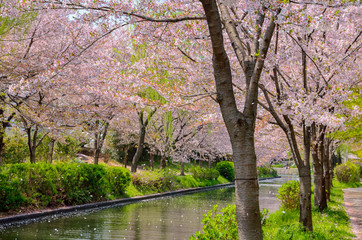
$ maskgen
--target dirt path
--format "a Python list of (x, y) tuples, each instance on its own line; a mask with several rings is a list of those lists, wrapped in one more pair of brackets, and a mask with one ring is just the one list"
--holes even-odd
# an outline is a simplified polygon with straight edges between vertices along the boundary
[(343, 189), (344, 194), (344, 198), (346, 211), (350, 218), (354, 234), (357, 236), (356, 240), (362, 240), (362, 187), (358, 187), (360, 188), (355, 188)]

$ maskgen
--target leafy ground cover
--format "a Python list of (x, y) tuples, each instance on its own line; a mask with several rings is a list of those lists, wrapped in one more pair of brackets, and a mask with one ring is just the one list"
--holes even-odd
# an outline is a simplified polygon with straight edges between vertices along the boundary
[[(263, 235), (264, 239), (295, 240), (314, 239), (323, 240), (346, 239), (351, 239), (355, 236), (352, 232), (348, 216), (343, 206), (343, 188), (360, 187), (361, 183), (341, 183), (337, 181), (333, 181), (333, 187), (331, 191), (331, 199), (327, 208), (321, 213), (317, 208), (313, 209), (313, 232), (305, 231), (298, 222), (299, 218), (299, 210), (288, 210), (282, 208), (266, 217), (265, 212), (262, 212)], [(235, 212), (235, 206), (230, 205), (219, 212), (216, 207), (205, 215), (203, 219), (203, 231), (197, 233), (189, 239), (193, 240), (198, 239), (208, 240), (206, 239), (218, 239), (222, 240), (233, 239), (238, 239)]]

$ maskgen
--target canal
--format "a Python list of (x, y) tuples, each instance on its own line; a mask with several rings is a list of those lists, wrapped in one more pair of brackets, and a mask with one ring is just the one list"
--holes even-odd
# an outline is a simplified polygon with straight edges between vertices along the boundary
[[(171, 197), (136, 203), (119, 207), (114, 207), (97, 211), (77, 215), (67, 216), (56, 219), (24, 225), (4, 230), (0, 234), (0, 239), (25, 239), (29, 240), (36, 239), (77, 239), (81, 240), (86, 239), (122, 239), (145, 240), (154, 240), (187, 239), (197, 231), (202, 230), (201, 220), (203, 215), (215, 205), (217, 205), (221, 208), (234, 203), (235, 199), (234, 187), (228, 187), (226, 188), (213, 190), (179, 196)], [(290, 180), (295, 180), (296, 176), (284, 176), (280, 178), (260, 182), (260, 204), (261, 208), (267, 208), (272, 212), (277, 210), (279, 206), (276, 196), (278, 188), (284, 183)]]

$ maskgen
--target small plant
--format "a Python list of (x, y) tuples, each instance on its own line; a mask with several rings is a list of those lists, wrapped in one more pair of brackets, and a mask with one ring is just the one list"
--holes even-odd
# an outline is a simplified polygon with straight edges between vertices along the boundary
[(292, 210), (297, 209), (299, 208), (300, 198), (300, 185), (299, 181), (290, 181), (284, 184), (279, 188), (277, 197), (281, 202), (281, 207), (288, 210)]
[(196, 234), (189, 239), (194, 240), (200, 239), (204, 240), (212, 240), (216, 239), (221, 240), (238, 239), (238, 234), (236, 218), (236, 209), (235, 205), (229, 205), (221, 210), (221, 213), (218, 213), (218, 207), (219, 206), (215, 205), (212, 210), (208, 211), (207, 213), (203, 215), (202, 224), (203, 222), (203, 227), (202, 232), (196, 232)]
[[(236, 217), (236, 205), (229, 205), (222, 209), (218, 214), (218, 207), (216, 204), (213, 209), (204, 214), (202, 219), (203, 227), (202, 232), (196, 232), (196, 234), (189, 239), (194, 240), (200, 239), (204, 240), (223, 240), (238, 239), (238, 231)], [(269, 214), (269, 209), (263, 209), (260, 213), (262, 225), (265, 225), (267, 218)]]
[(216, 164), (216, 170), (218, 170), (220, 174), (220, 175), (224, 177), (230, 181), (234, 181), (235, 177), (234, 168), (234, 163), (229, 161), (222, 161)]
[(213, 180), (217, 179), (219, 177), (220, 173), (215, 169), (211, 168), (212, 169), (206, 168), (204, 168), (197, 166), (192, 168), (191, 167), (190, 171), (193, 175), (195, 179)]
[(351, 162), (347, 162), (337, 166), (335, 169), (335, 173), (338, 181), (340, 182), (347, 183), (359, 182), (360, 180), (359, 170), (359, 166)]

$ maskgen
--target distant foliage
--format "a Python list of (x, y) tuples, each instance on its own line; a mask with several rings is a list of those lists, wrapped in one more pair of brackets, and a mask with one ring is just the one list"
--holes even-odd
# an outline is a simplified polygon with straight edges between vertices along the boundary
[(234, 163), (229, 161), (222, 161), (216, 164), (216, 170), (218, 170), (220, 174), (220, 175), (224, 177), (230, 181), (234, 181), (235, 177), (234, 172)]
[(0, 211), (15, 210), (20, 207), (30, 206), (43, 207), (80, 204), (98, 201), (106, 200), (113, 196), (121, 196), (130, 182), (131, 178), (128, 170), (120, 167), (106, 167), (101, 165), (85, 164), (49, 164), (45, 163), (33, 164), (22, 163), (18, 164), (4, 165), (0, 167), (0, 200), (2, 204), (0, 206)]
[(338, 181), (340, 182), (347, 183), (359, 182), (360, 180), (360, 166), (357, 165), (352, 163), (353, 162), (347, 162), (337, 166), (335, 169), (335, 173)]
[(132, 183), (142, 192), (147, 194), (149, 192), (161, 192), (173, 190), (177, 188), (176, 173), (170, 170), (166, 169), (165, 170), (157, 171), (140, 171), (133, 174), (132, 175)]
[(257, 170), (259, 178), (272, 177), (277, 177), (278, 175), (276, 170), (270, 166), (260, 166), (256, 168), (258, 169)]
[(4, 142), (4, 146), (5, 144), (3, 155), (3, 159), (4, 163), (8, 164), (13, 163), (18, 163), (25, 162), (26, 158), (29, 157), (29, 151), (26, 138), (22, 132), (16, 128), (13, 128), (10, 133), (5, 135)]
[(288, 210), (292, 210), (297, 209), (299, 208), (300, 198), (300, 185), (299, 181), (289, 181), (281, 186), (278, 190), (278, 194), (277, 196), (281, 203), (281, 207)]
[(214, 180), (218, 178), (220, 174), (217, 170), (213, 168), (209, 169), (210, 168), (204, 168), (197, 166), (196, 166), (192, 168), (191, 167), (190, 171), (195, 179), (196, 179)]

